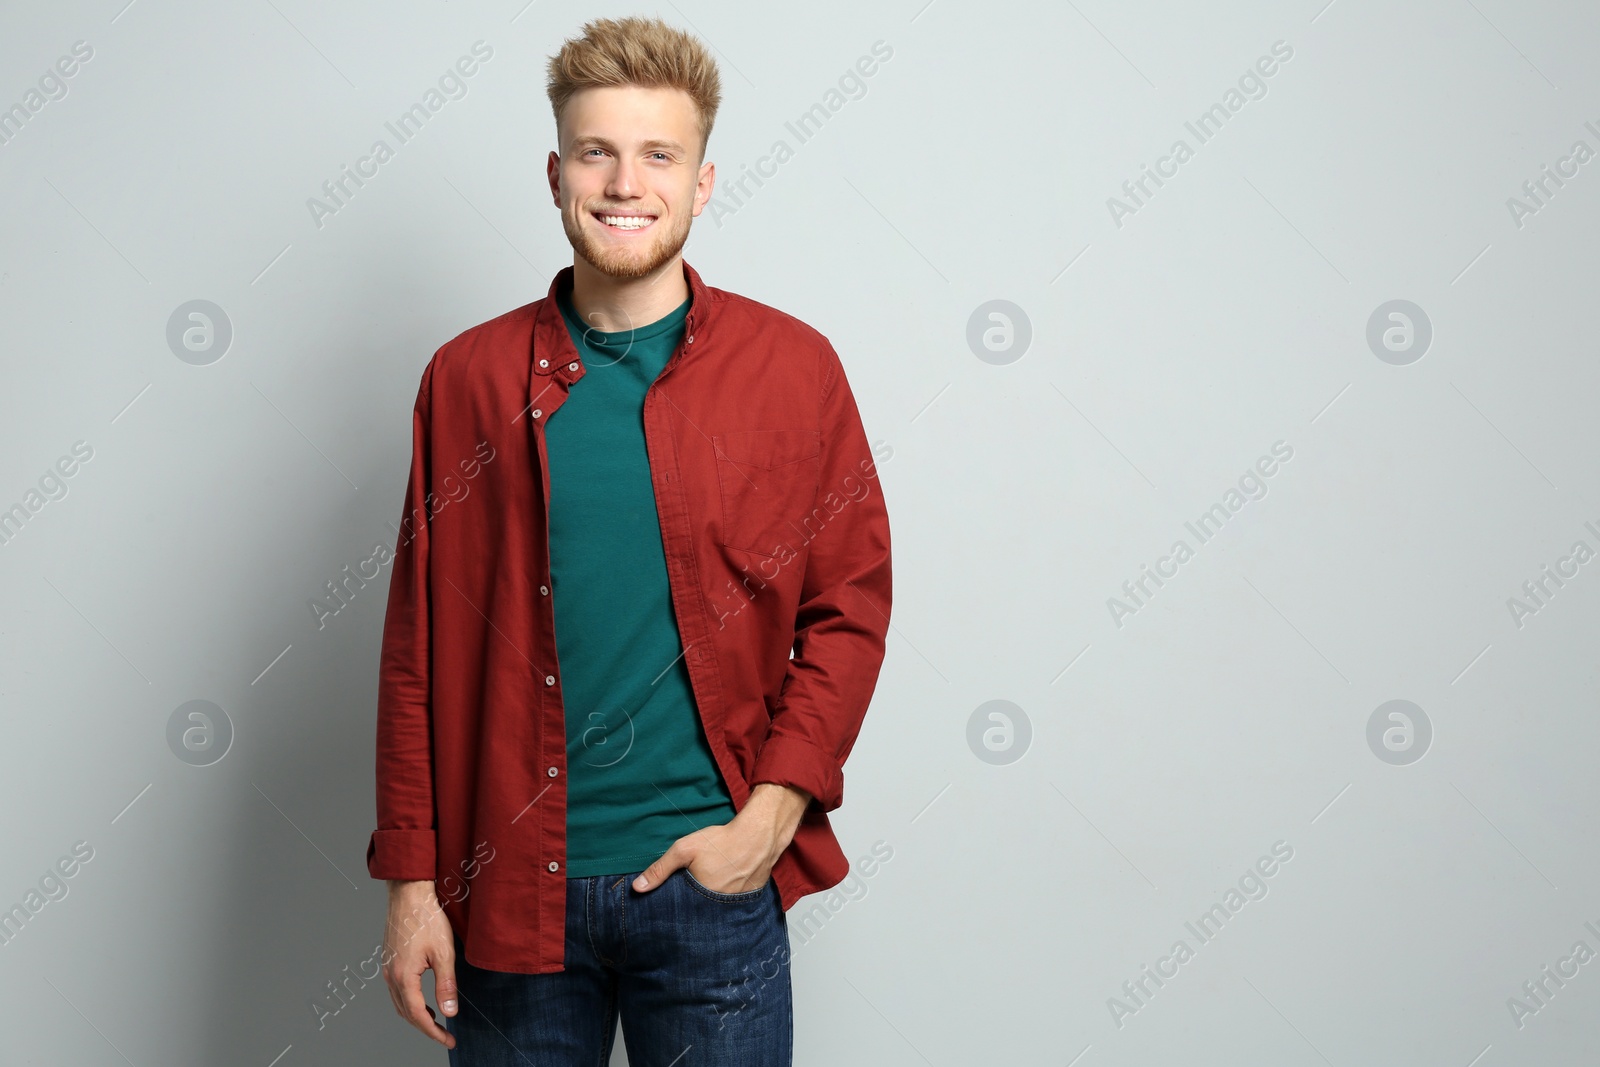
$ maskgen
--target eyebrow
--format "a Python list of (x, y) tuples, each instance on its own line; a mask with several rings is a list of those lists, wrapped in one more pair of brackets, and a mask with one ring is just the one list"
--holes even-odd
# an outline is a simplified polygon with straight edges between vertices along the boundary
[[(577, 136), (573, 142), (573, 148), (596, 147), (602, 147), (614, 151), (617, 146), (609, 139), (595, 135)], [(641, 147), (646, 150), (667, 149), (681, 154), (686, 151), (681, 144), (675, 141), (666, 139), (651, 139), (642, 142)]]

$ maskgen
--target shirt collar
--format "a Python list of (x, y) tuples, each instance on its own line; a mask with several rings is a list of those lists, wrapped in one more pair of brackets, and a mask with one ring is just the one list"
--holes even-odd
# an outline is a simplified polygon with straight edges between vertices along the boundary
[[(570, 295), (575, 269), (569, 265), (559, 270), (552, 280), (547, 296), (538, 306), (533, 329), (533, 374), (548, 376), (578, 360), (578, 354), (573, 344), (557, 299), (560, 294)], [(684, 342), (667, 365), (689, 355), (697, 342), (703, 344), (705, 334), (710, 324), (711, 303), (708, 289), (697, 272), (686, 260), (682, 260), (685, 279), (689, 287), (691, 302), (685, 321)]]

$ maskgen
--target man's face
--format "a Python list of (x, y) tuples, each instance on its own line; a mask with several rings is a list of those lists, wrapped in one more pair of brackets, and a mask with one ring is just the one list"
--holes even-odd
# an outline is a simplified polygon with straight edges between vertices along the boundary
[(694, 103), (687, 93), (677, 89), (618, 86), (582, 90), (569, 99), (558, 130), (563, 152), (550, 154), (547, 169), (555, 204), (560, 208), (564, 230), (576, 253), (601, 273), (620, 280), (648, 276), (678, 255), (687, 238), (692, 220), (709, 200), (714, 180), (714, 164), (700, 164), (700, 136)]

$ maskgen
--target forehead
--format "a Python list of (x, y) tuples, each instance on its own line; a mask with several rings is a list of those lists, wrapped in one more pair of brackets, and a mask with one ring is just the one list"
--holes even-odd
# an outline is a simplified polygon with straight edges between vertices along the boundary
[(629, 86), (598, 87), (581, 90), (570, 97), (562, 115), (560, 136), (563, 143), (571, 144), (581, 140), (596, 139), (622, 147), (637, 147), (649, 141), (673, 142), (691, 151), (698, 147), (698, 117), (692, 97), (683, 90), (661, 87)]

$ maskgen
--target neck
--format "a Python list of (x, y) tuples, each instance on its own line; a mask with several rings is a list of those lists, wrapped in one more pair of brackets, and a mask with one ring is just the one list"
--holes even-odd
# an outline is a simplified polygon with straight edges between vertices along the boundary
[(684, 302), (690, 294), (680, 254), (649, 274), (638, 278), (618, 278), (602, 273), (586, 260), (575, 256), (573, 282), (570, 298), (573, 310), (584, 324), (602, 332), (618, 332), (638, 328), (661, 319)]

